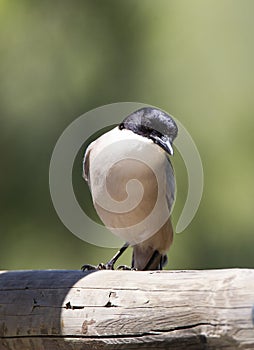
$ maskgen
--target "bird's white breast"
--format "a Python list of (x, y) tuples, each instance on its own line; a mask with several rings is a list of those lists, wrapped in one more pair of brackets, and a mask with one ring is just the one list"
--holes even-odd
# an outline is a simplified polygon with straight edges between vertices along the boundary
[(145, 240), (154, 234), (165, 222), (168, 219), (174, 195), (174, 179), (172, 167), (164, 151), (150, 140), (125, 129), (121, 130), (117, 127), (103, 135), (90, 145), (86, 153), (86, 157), (89, 157), (89, 184), (94, 204), (99, 216), (107, 227), (114, 233), (132, 244), (135, 244)]

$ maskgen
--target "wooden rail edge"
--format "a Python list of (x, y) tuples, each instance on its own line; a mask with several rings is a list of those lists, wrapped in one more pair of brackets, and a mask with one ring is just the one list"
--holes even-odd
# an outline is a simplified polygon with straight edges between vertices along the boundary
[(254, 269), (222, 269), (220, 270), (171, 271), (148, 271), (144, 272), (134, 271), (105, 271), (87, 272), (63, 270), (23, 271), (0, 271), (0, 350), (59, 350), (110, 349), (247, 349), (254, 348), (254, 308)]

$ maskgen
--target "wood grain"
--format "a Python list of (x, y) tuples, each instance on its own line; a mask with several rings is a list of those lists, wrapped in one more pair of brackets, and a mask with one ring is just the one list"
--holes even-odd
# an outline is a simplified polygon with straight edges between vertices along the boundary
[(0, 349), (15, 350), (50, 350), (117, 349), (249, 349), (254, 348), (254, 308), (254, 269), (228, 269), (226, 270), (177, 271), (104, 271), (88, 272), (57, 270), (35, 271), (1, 271), (0, 276)]

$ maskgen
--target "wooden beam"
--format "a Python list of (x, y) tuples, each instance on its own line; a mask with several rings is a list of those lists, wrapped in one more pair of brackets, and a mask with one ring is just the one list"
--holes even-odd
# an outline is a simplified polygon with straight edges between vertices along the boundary
[(56, 270), (36, 271), (1, 271), (0, 276), (0, 350), (71, 350), (94, 349), (233, 349), (239, 348), (244, 349), (254, 348), (254, 308), (254, 269), (226, 269), (224, 270), (178, 271), (148, 271), (144, 272), (134, 271), (103, 271), (89, 272)]

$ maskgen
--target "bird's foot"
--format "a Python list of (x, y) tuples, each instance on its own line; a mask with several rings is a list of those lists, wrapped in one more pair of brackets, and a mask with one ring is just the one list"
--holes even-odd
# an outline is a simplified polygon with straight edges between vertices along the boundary
[(82, 271), (91, 271), (95, 270), (93, 271), (106, 270), (114, 270), (114, 265), (112, 264), (106, 263), (108, 264), (101, 263), (100, 262), (97, 266), (88, 264), (83, 265), (81, 268)]
[(82, 271), (86, 271), (97, 270), (97, 266), (88, 264), (84, 264), (81, 268)]
[(130, 267), (126, 265), (119, 265), (117, 268), (117, 270), (124, 270), (133, 271), (137, 271), (137, 269), (132, 267)]
[[(119, 257), (121, 256), (124, 251), (128, 248), (129, 244), (130, 243), (125, 243), (115, 255), (105, 264), (101, 263), (96, 266), (94, 265), (86, 264), (81, 267), (81, 270), (86, 271), (97, 270), (114, 270), (114, 266)], [(118, 267), (117, 269), (127, 270), (131, 270), (132, 269), (124, 265), (121, 265), (125, 267), (126, 268), (120, 268)]]

